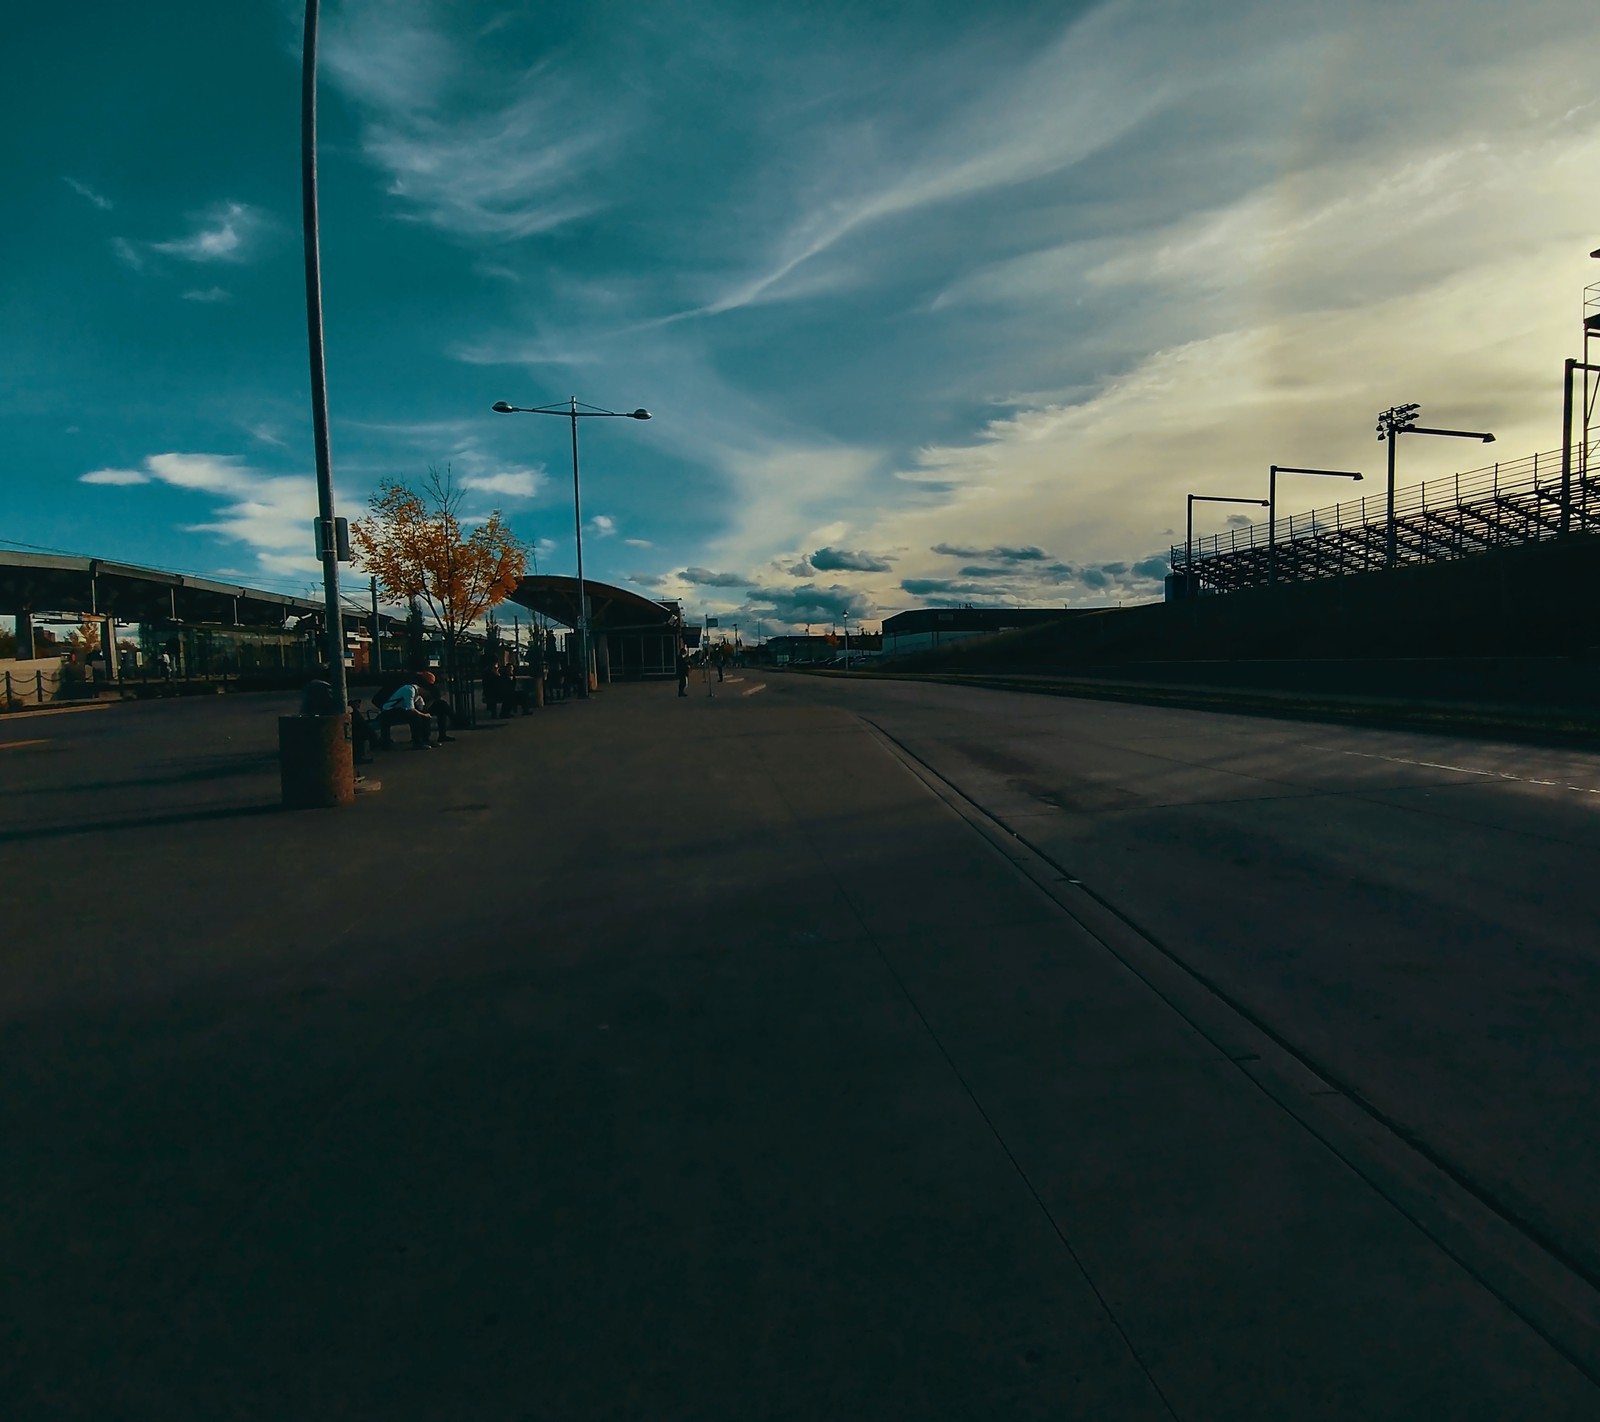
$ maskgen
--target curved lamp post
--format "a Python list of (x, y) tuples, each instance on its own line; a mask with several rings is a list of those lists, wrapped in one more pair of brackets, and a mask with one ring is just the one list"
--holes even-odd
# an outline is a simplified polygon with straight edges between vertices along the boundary
[(581, 532), (581, 504), (579, 479), (578, 419), (591, 417), (648, 420), (652, 418), (651, 413), (643, 407), (629, 412), (618, 412), (580, 404), (574, 396), (566, 403), (540, 407), (516, 407), (500, 400), (491, 407), (496, 413), (533, 413), (559, 416), (570, 419), (573, 473), (577, 570), (577, 626), (583, 694), (586, 698), (590, 692), (588, 621), (584, 580)]
[(1486, 444), (1496, 442), (1493, 433), (1421, 427), (1415, 423), (1420, 411), (1420, 405), (1413, 403), (1391, 408), (1379, 414), (1377, 422), (1377, 437), (1380, 442), (1388, 440), (1387, 471), (1386, 566), (1392, 568), (1397, 563), (1397, 529), (1395, 509), (1395, 471), (1398, 436), (1402, 433), (1476, 439)]
[(1315, 468), (1281, 466), (1269, 465), (1269, 581), (1274, 585), (1277, 579), (1275, 526), (1276, 477), (1280, 474), (1291, 474), (1345, 478), (1360, 482), (1364, 476), (1359, 472), (1330, 470)]
[(1267, 500), (1191, 494), (1187, 494), (1185, 556), (1185, 595), (1191, 595), (1198, 590), (1194, 582), (1192, 545), (1193, 537), (1193, 505), (1196, 501), (1268, 506)]

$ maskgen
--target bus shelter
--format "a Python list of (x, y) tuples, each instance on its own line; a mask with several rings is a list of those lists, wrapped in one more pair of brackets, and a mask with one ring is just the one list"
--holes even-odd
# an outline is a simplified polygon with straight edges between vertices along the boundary
[[(601, 683), (617, 680), (666, 679), (676, 677), (676, 650), (683, 632), (681, 610), (677, 601), (656, 601), (627, 589), (585, 578), (584, 589), (588, 613), (592, 673)], [(538, 575), (523, 578), (510, 600), (554, 624), (575, 631), (578, 624), (577, 579), (572, 577)]]

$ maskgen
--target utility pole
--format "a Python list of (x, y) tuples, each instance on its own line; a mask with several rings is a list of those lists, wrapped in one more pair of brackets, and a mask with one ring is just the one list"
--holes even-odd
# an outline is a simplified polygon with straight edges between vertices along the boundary
[(376, 576), (369, 579), (372, 613), (372, 661), (374, 671), (381, 675), (383, 669), (382, 662), (382, 635), (378, 602), (378, 593)]

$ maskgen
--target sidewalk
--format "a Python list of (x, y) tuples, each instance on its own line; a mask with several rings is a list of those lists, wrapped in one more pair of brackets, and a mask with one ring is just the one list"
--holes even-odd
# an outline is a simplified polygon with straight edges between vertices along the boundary
[[(384, 790), (340, 812), (273, 813), (275, 698), (248, 698), (61, 719), (74, 739), (4, 750), (8, 908), (0, 918), (0, 1279), (0, 1395), (7, 1418), (994, 1418), (1589, 1418), (1600, 1414), (1597, 1390), (1252, 1084), (844, 712), (794, 701), (749, 669), (718, 687), (626, 686), (473, 734), (437, 753), (380, 760)], [(74, 890), (51, 904), (25, 888), (64, 881)]]

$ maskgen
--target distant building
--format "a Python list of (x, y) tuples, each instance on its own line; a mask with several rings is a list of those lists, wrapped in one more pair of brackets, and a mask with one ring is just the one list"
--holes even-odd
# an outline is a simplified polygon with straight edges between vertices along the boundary
[(762, 660), (777, 665), (821, 665), (843, 662), (848, 654), (851, 658), (876, 656), (882, 643), (878, 634), (851, 632), (847, 637), (843, 634), (773, 636), (760, 646), (759, 655)]
[(936, 650), (963, 641), (1070, 619), (1096, 609), (1028, 609), (963, 607), (916, 609), (896, 614), (884, 620), (882, 627), (882, 649), (887, 658)]

